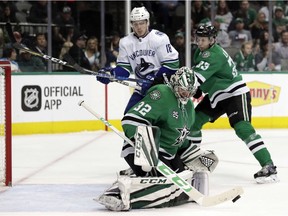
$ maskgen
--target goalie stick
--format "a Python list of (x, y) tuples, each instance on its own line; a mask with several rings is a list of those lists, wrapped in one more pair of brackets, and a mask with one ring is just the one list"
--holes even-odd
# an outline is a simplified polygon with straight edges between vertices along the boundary
[[(235, 187), (220, 194), (211, 196), (207, 196), (201, 193), (195, 188), (176, 173), (165, 164), (159, 160), (155, 168), (174, 184), (177, 186), (192, 199), (197, 203), (202, 206), (208, 207), (216, 205), (230, 200), (234, 201), (239, 198), (242, 193), (244, 192), (242, 186)], [(116, 128), (112, 125), (105, 119), (93, 110), (83, 101), (79, 101), (78, 105), (83, 107), (98, 119), (100, 120), (114, 132), (128, 143), (133, 146), (135, 144)]]
[[(31, 54), (53, 62), (65, 66), (72, 68), (76, 70), (80, 72), (80, 73), (89, 74), (105, 78), (111, 79), (111, 81), (115, 81), (122, 84), (126, 85), (127, 86), (134, 87), (136, 86), (132, 86), (128, 83), (124, 81), (128, 81), (142, 83), (150, 83), (150, 81), (148, 80), (123, 77), (118, 77), (118, 79), (107, 74), (89, 70), (84, 68), (83, 67), (80, 71), (76, 69), (82, 68), (81, 67), (81, 66), (78, 67), (74, 65), (69, 64), (69, 62), (60, 59), (47, 55), (34, 51), (30, 49), (26, 46), (23, 44), (16, 42), (15, 38), (14, 37), (12, 27), (10, 23), (6, 23), (6, 30), (8, 34), (9, 38), (13, 44), (13, 47), (19, 50), (25, 51)], [(71, 61), (72, 58), (68, 59)]]

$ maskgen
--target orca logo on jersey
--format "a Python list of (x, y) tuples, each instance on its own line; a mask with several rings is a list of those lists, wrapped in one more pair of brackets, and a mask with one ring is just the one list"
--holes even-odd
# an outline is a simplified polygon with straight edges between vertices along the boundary
[(139, 65), (138, 63), (135, 69), (135, 73), (136, 73), (138, 77), (143, 78), (144, 78), (143, 75), (142, 73), (141, 75), (141, 72), (146, 71), (148, 69), (153, 69), (155, 67), (152, 63), (144, 61), (146, 60), (144, 59), (142, 57)]

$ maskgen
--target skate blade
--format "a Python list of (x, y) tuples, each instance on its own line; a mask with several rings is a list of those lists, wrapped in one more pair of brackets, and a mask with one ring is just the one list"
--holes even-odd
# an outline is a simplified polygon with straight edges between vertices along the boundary
[(280, 181), (277, 175), (275, 174), (273, 175), (271, 175), (267, 177), (263, 176), (265, 177), (259, 177), (255, 179), (258, 184), (263, 184), (272, 183), (276, 183)]

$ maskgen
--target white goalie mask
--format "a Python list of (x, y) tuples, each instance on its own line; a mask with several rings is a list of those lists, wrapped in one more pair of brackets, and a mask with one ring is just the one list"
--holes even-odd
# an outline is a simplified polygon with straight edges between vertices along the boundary
[(170, 84), (177, 98), (181, 103), (185, 105), (188, 101), (196, 92), (197, 88), (196, 83), (197, 83), (197, 79), (193, 70), (187, 67), (180, 67), (182, 68), (178, 69), (176, 73), (171, 76), (170, 80)]
[(149, 23), (150, 15), (146, 8), (144, 6), (142, 7), (137, 7), (133, 8), (133, 9), (130, 14), (130, 22), (145, 20), (147, 20)]

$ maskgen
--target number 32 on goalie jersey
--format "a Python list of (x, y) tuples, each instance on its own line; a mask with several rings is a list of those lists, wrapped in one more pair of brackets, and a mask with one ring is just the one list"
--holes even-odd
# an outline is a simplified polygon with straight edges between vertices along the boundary
[(153, 108), (148, 104), (144, 104), (146, 103), (142, 101), (142, 102), (139, 103), (138, 106), (136, 106), (133, 110), (138, 112), (143, 116), (144, 116)]

